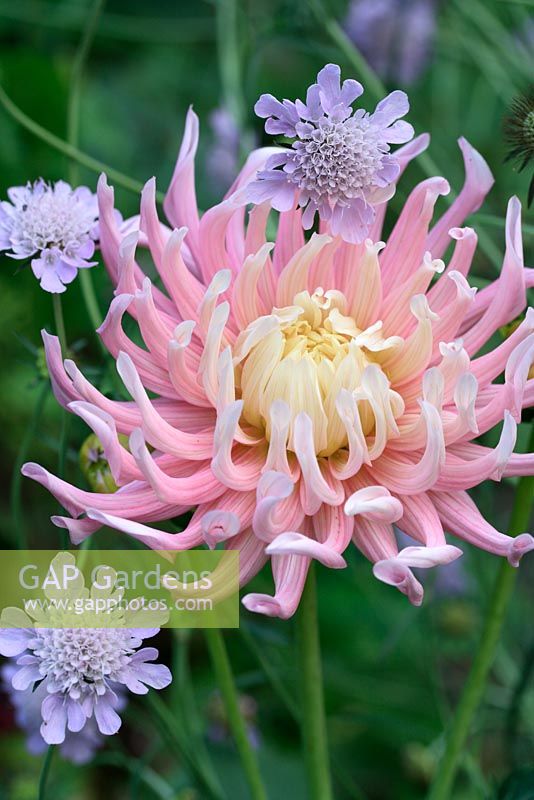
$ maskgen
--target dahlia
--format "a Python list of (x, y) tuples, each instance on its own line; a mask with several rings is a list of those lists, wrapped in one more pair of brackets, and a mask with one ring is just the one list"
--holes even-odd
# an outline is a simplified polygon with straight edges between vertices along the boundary
[[(343, 555), (351, 540), (373, 564), (375, 577), (396, 587), (418, 606), (424, 591), (411, 569), (448, 563), (462, 554), (459, 548), (447, 543), (445, 532), (508, 559), (514, 566), (534, 544), (529, 533), (511, 539), (484, 520), (466, 491), (485, 480), (533, 473), (534, 454), (512, 454), (522, 407), (534, 404), (534, 381), (527, 377), (534, 358), (534, 314), (530, 308), (513, 334), (489, 353), (476, 355), (498, 329), (523, 312), (534, 272), (523, 267), (519, 200), (510, 199), (506, 220), (506, 247), (501, 275), (477, 294), (467, 280), (477, 241), (475, 230), (459, 226), (482, 202), (494, 181), (484, 160), (463, 138), (459, 141), (466, 169), (465, 185), (447, 211), (432, 225), (435, 202), (450, 191), (445, 178), (428, 178), (413, 189), (385, 244), (380, 241), (386, 203), (378, 205), (364, 241), (356, 245), (331, 229), (332, 215), (326, 211), (318, 232), (306, 238), (297, 191), (274, 225), (269, 198), (249, 209), (250, 188), (270, 157), (287, 158), (286, 150), (269, 148), (253, 151), (225, 199), (199, 217), (195, 198), (194, 160), (198, 137), (198, 118), (190, 110), (178, 162), (163, 206), (172, 228), (159, 221), (152, 178), (142, 192), (139, 231), (122, 238), (114, 216), (113, 191), (102, 176), (98, 188), (102, 253), (117, 295), (99, 332), (132, 399), (126, 403), (105, 397), (69, 359), (63, 363), (57, 338), (43, 334), (53, 387), (59, 402), (86, 422), (100, 440), (119, 490), (113, 494), (87, 492), (65, 482), (34, 463), (25, 465), (23, 473), (46, 486), (70, 513), (53, 519), (77, 544), (105, 524), (158, 549), (185, 549), (219, 542), (240, 552), (240, 582), (245, 585), (271, 558), (275, 595), (248, 594), (242, 601), (249, 610), (286, 618), (295, 612), (312, 558), (333, 569), (345, 566)], [(422, 135), (395, 152), (397, 173), (428, 146), (428, 136)], [(164, 289), (153, 284), (136, 262), (136, 246), (148, 247)], [(195, 509), (187, 529), (176, 535), (149, 525), (184, 513)], [(132, 342), (121, 326), (125, 313), (136, 319), (145, 347)], [(473, 442), (474, 438), (503, 422), (495, 450)], [(399, 550), (392, 523), (419, 543)], [(446, 267), (441, 259), (452, 241), (455, 246)], [(120, 443), (119, 434), (129, 434), (129, 450)], [(267, 231), (276, 230), (273, 242), (267, 241)]]
[(0, 202), (0, 250), (11, 250), (6, 255), (17, 260), (31, 259), (32, 271), (43, 289), (51, 293), (63, 293), (76, 276), (78, 269), (92, 267), (98, 262), (90, 261), (94, 253), (97, 234), (98, 205), (96, 196), (86, 187), (81, 186), (74, 189), (67, 183), (61, 180), (51, 185), (40, 179), (32, 184), (11, 188), (8, 192), (9, 201)]

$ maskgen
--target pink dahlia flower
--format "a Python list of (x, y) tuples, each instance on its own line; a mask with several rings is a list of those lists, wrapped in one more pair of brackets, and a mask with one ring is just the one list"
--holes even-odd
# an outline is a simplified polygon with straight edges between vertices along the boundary
[[(527, 377), (534, 358), (534, 314), (531, 309), (512, 335), (490, 352), (477, 356), (497, 329), (524, 311), (534, 271), (523, 267), (519, 201), (512, 197), (506, 218), (506, 248), (500, 278), (476, 294), (467, 278), (478, 238), (472, 228), (458, 226), (480, 206), (493, 181), (485, 161), (465, 140), (459, 140), (467, 171), (464, 186), (446, 213), (433, 223), (435, 201), (450, 190), (441, 176), (423, 181), (410, 194), (385, 245), (380, 240), (386, 204), (379, 206), (367, 239), (359, 245), (345, 241), (323, 221), (320, 232), (306, 239), (300, 209), (292, 207), (273, 219), (269, 200), (247, 209), (248, 187), (274, 150), (254, 151), (223, 202), (199, 216), (194, 189), (194, 161), (198, 135), (198, 118), (190, 110), (181, 150), (164, 206), (171, 228), (158, 220), (153, 179), (142, 192), (140, 218), (131, 222), (132, 232), (122, 238), (114, 215), (113, 192), (103, 176), (98, 187), (101, 247), (116, 293), (99, 334), (114, 358), (131, 401), (109, 400), (85, 378), (71, 359), (63, 363), (57, 338), (44, 334), (50, 372), (57, 400), (87, 423), (101, 441), (119, 490), (113, 494), (87, 492), (65, 482), (34, 463), (25, 465), (23, 473), (46, 486), (68, 511), (69, 516), (53, 518), (78, 544), (101, 525), (111, 526), (157, 549), (184, 549), (219, 543), (240, 552), (240, 582), (246, 585), (270, 558), (275, 588), (274, 595), (247, 594), (242, 602), (250, 610), (287, 619), (295, 612), (312, 558), (331, 568), (345, 567), (344, 552), (352, 541), (374, 565), (373, 573), (420, 605), (424, 591), (411, 569), (448, 563), (462, 552), (446, 541), (446, 533), (503, 557), (515, 566), (534, 541), (528, 533), (511, 539), (484, 520), (466, 491), (485, 480), (533, 473), (534, 454), (512, 454), (522, 407), (534, 404), (534, 380)], [(149, 247), (162, 288), (147, 278), (136, 261), (136, 247)], [(429, 143), (424, 134), (395, 153), (402, 171)], [(194, 510), (188, 528), (176, 535), (157, 528), (157, 522)], [(501, 439), (494, 450), (473, 442), (478, 435), (502, 423)], [(126, 313), (136, 321), (145, 346), (133, 343), (121, 325)], [(393, 523), (419, 543), (399, 551)], [(452, 239), (454, 249), (447, 266), (440, 260)], [(122, 445), (118, 434), (129, 435), (129, 450)]]

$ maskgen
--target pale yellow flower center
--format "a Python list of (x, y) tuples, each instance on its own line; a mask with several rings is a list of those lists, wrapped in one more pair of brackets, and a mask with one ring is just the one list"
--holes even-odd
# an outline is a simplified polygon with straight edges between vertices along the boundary
[(318, 456), (330, 455), (347, 444), (347, 431), (339, 407), (341, 390), (349, 391), (356, 402), (364, 436), (372, 435), (377, 421), (375, 416), (379, 413), (390, 428), (403, 409), (402, 398), (390, 389), (387, 376), (380, 364), (402, 341), (397, 337), (383, 338), (380, 322), (363, 331), (357, 327), (353, 318), (346, 315), (347, 303), (345, 296), (337, 290), (324, 291), (319, 288), (311, 295), (306, 291), (296, 294), (292, 306), (273, 309), (272, 314), (253, 321), (239, 337), (234, 350), (236, 387), (243, 400), (243, 417), (246, 422), (264, 432), (269, 441), (271, 433), (271, 406), (276, 401), (283, 401), (289, 408), (291, 418), (288, 449), (293, 450), (293, 428), (295, 419), (300, 412), (305, 412), (312, 419), (315, 451)]

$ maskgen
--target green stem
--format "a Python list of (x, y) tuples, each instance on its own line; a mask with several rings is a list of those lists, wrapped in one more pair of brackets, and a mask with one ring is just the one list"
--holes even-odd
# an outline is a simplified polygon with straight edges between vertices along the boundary
[[(81, 93), (84, 69), (106, 0), (95, 0), (87, 20), (72, 66), (69, 88), (67, 114), (67, 141), (69, 145), (77, 147), (79, 143), (80, 115)], [(82, 269), (79, 273), (79, 277), (82, 294), (91, 324), (95, 329), (100, 326), (102, 318), (94, 288), (90, 270)], [(69, 180), (72, 186), (77, 185), (79, 178), (78, 164), (72, 159), (69, 164)]]
[(62, 305), (60, 294), (54, 293), (52, 294), (53, 310), (55, 323), (56, 333), (59, 339), (63, 356), (63, 357), (67, 357), (67, 340)]
[(236, 124), (240, 129), (243, 125), (246, 113), (244, 100), (241, 89), (242, 84), (241, 75), (241, 48), (238, 35), (238, 4), (236, 0), (216, 0), (217, 41), (219, 65), (225, 105), (232, 115)]
[(245, 723), (239, 707), (239, 699), (232, 672), (223, 636), (220, 629), (204, 629), (204, 631), (217, 682), (220, 689), (228, 720), (236, 745), (253, 800), (266, 800), (267, 796), (257, 762), (256, 756), (250, 743)]
[(306, 769), (309, 785), (309, 800), (329, 800), (333, 799), (330, 771), (323, 692), (323, 686), (317, 608), (317, 596), (314, 564), (310, 568), (297, 615), (296, 625), (299, 674), (301, 689), (301, 727)]
[[(0, 85), (0, 103), (13, 119), (30, 132), (53, 148), (90, 170), (99, 174), (103, 172), (117, 185), (138, 195), (143, 190), (143, 184), (108, 165), (88, 155), (49, 131), (28, 116), (9, 98), (4, 89)], [(163, 202), (164, 196), (161, 192), (156, 192), (157, 202)]]
[(50, 387), (48, 381), (43, 381), (35, 405), (31, 418), (21, 443), (13, 469), (11, 487), (11, 513), (13, 529), (18, 549), (27, 549), (27, 540), (23, 517), (21, 510), (21, 468), (26, 460), (30, 445), (35, 435), (44, 407)]
[(55, 748), (54, 745), (49, 745), (48, 749), (43, 761), (39, 782), (38, 800), (45, 800), (46, 786), (51, 764)]
[[(427, 800), (446, 800), (450, 798), (461, 755), (471, 728), (472, 722), (485, 690), (489, 673), (493, 663), (497, 647), (516, 579), (517, 572), (506, 560), (500, 566), (487, 610), (480, 640), (471, 669), (446, 738), (446, 747)], [(530, 521), (532, 505), (534, 500), (534, 476), (524, 476), (519, 480), (509, 526), (509, 535), (514, 536), (526, 531)], [(531, 429), (528, 453), (534, 449), (534, 424)]]

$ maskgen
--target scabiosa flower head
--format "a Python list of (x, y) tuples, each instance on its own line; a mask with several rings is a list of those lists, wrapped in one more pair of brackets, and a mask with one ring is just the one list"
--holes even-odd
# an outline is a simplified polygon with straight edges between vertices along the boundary
[[(505, 137), (509, 146), (509, 152), (506, 160), (515, 160), (518, 164), (518, 171), (520, 172), (534, 162), (534, 85), (514, 100), (505, 119), (504, 127)], [(534, 172), (528, 189), (528, 206), (534, 199)]]
[(52, 185), (40, 179), (35, 182), (8, 190), (9, 201), (0, 202), (0, 250), (9, 250), (8, 257), (20, 260), (31, 259), (32, 270), (44, 290), (53, 293), (62, 293), (75, 278), (78, 269), (94, 266), (97, 262), (90, 260), (94, 253), (97, 234), (98, 205), (96, 196), (85, 186), (73, 189), (67, 182), (59, 181)]
[[(152, 663), (159, 655), (154, 647), (141, 648), (144, 639), (154, 637), (160, 628), (125, 628), (133, 614), (118, 607), (106, 618), (107, 628), (94, 627), (95, 621), (101, 624), (102, 614), (98, 618), (95, 611), (85, 611), (80, 615), (54, 602), (55, 589), (44, 589), (50, 603), (27, 613), (21, 609), (4, 609), (0, 621), (0, 654), (13, 659), (18, 668), (11, 678), (12, 690), (24, 692), (38, 686), (43, 695), (40, 708), (42, 721), (39, 731), (46, 744), (62, 744), (68, 732), (79, 733), (92, 718), (101, 734), (112, 735), (120, 728), (121, 720), (117, 712), (124, 705), (120, 695), (127, 689), (136, 694), (146, 694), (149, 686), (160, 690), (171, 682), (171, 674), (166, 666)], [(91, 592), (83, 587), (83, 578), (82, 585), (76, 584), (61, 598), (73, 601), (73, 610), (77, 601), (83, 602), (103, 593), (98, 582)], [(51, 564), (58, 568), (53, 562), (68, 562), (74, 565), (74, 556), (61, 552)], [(123, 593), (119, 588), (114, 594), (110, 581), (109, 596), (120, 599)], [(89, 627), (64, 627), (75, 620)]]
[[(37, 756), (45, 752), (48, 746), (41, 734), (40, 729), (42, 724), (41, 707), (48, 694), (46, 682), (39, 683), (35, 688), (29, 687), (25, 690), (14, 690), (12, 683), (13, 678), (18, 671), (15, 660), (11, 660), (1, 668), (2, 687), (9, 698), (10, 702), (14, 709), (16, 724), (26, 733), (26, 743), (29, 753)], [(66, 730), (64, 740), (59, 747), (62, 757), (76, 764), (84, 764), (90, 761), (98, 749), (103, 746), (105, 740), (99, 730), (94, 716), (87, 720), (83, 728), (77, 732)], [(115, 688), (118, 698), (117, 709), (122, 709), (127, 702), (121, 688), (119, 684)]]
[(385, 80), (396, 80), (402, 85), (410, 85), (419, 78), (427, 66), (432, 54), (437, 22), (437, 0), (351, 0), (343, 24), (344, 30), (375, 72)]
[[(101, 249), (116, 292), (100, 334), (132, 399), (128, 402), (110, 399), (91, 384), (72, 360), (63, 361), (57, 338), (43, 334), (56, 398), (90, 426), (99, 439), (119, 490), (113, 494), (81, 491), (36, 464), (25, 464), (24, 474), (46, 486), (69, 512), (53, 519), (77, 544), (103, 524), (122, 531), (156, 549), (183, 549), (217, 543), (240, 552), (240, 582), (246, 585), (270, 558), (275, 587), (274, 595), (248, 594), (243, 601), (249, 610), (286, 618), (295, 612), (312, 558), (331, 568), (345, 567), (344, 552), (352, 541), (373, 562), (375, 575), (420, 604), (424, 591), (412, 570), (450, 562), (462, 552), (446, 540), (446, 532), (507, 558), (515, 565), (534, 542), (528, 533), (511, 539), (484, 520), (466, 491), (484, 480), (533, 473), (534, 454), (512, 454), (522, 407), (534, 405), (534, 381), (527, 376), (534, 357), (534, 312), (530, 309), (516, 331), (493, 351), (478, 355), (496, 331), (526, 308), (526, 288), (534, 283), (532, 270), (523, 268), (519, 200), (511, 199), (506, 220), (506, 246), (501, 274), (495, 282), (476, 293), (467, 280), (477, 241), (475, 230), (459, 225), (479, 207), (494, 181), (484, 159), (464, 140), (459, 140), (466, 168), (465, 184), (444, 215), (432, 222), (436, 200), (450, 189), (444, 178), (428, 178), (412, 190), (385, 244), (380, 240), (386, 204), (380, 206), (365, 241), (356, 245), (333, 232), (333, 216), (322, 222), (321, 233), (306, 237), (301, 210), (292, 203), (274, 219), (269, 199), (247, 211), (250, 188), (273, 149), (254, 150), (224, 201), (198, 216), (194, 185), (194, 160), (199, 122), (191, 110), (178, 160), (164, 206), (172, 228), (163, 225), (156, 212), (154, 179), (148, 182), (141, 197), (140, 232), (122, 236), (113, 216), (113, 193), (103, 177), (99, 184)], [(320, 89), (318, 102), (327, 104), (329, 116), (343, 122), (357, 87), (350, 85), (339, 93)], [(153, 286), (136, 261), (136, 247), (148, 245), (164, 288)], [(395, 153), (400, 171), (428, 145), (425, 134)], [(189, 524), (181, 533), (168, 533), (156, 523), (195, 509)], [(499, 442), (495, 450), (475, 443), (477, 435), (502, 424)], [(137, 322), (145, 347), (128, 338), (121, 321), (127, 313)], [(392, 523), (418, 542), (399, 550)], [(270, 124), (284, 128), (294, 108), (289, 103)], [(452, 241), (455, 248), (446, 266), (441, 259)], [(129, 434), (129, 450), (122, 446), (118, 434)]]
[(262, 95), (255, 106), (256, 115), (268, 119), (264, 127), (269, 134), (281, 134), (294, 140), (291, 149), (285, 148), (271, 156), (248, 190), (251, 202), (259, 203), (269, 200), (277, 211), (288, 211), (297, 204), (305, 210), (301, 221), (305, 229), (311, 228), (317, 211), (323, 222), (328, 222), (331, 232), (352, 243), (363, 242), (375, 217), (374, 207), (392, 197), (400, 168), (397, 158), (390, 153), (390, 143), (405, 143), (413, 137), (413, 127), (401, 119), (409, 110), (408, 98), (404, 92), (394, 91), (378, 104), (372, 115), (359, 108), (353, 112), (352, 103), (364, 92), (361, 84), (354, 80), (346, 80), (340, 86), (340, 67), (329, 63), (319, 72), (316, 83), (308, 89), (306, 102), (285, 100), (281, 103), (269, 94)]

